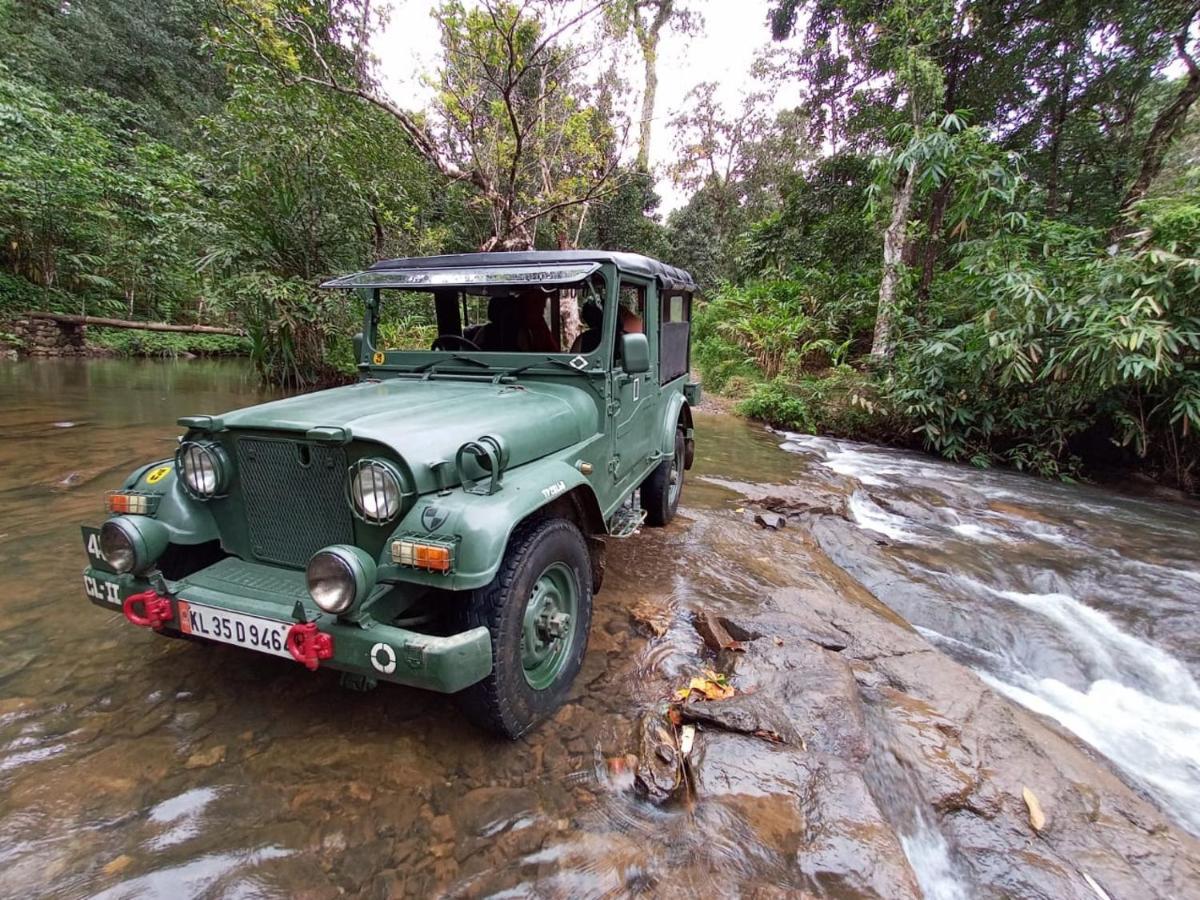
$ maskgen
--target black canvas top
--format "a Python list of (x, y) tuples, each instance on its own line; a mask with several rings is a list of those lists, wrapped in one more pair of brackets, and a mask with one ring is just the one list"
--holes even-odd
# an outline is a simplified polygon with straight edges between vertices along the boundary
[(598, 250), (567, 250), (563, 251), (527, 251), (470, 253), (382, 260), (372, 265), (367, 271), (406, 269), (428, 269), (512, 265), (530, 265), (564, 263), (597, 262), (615, 264), (619, 271), (657, 279), (663, 288), (694, 291), (696, 287), (690, 273), (639, 254)]

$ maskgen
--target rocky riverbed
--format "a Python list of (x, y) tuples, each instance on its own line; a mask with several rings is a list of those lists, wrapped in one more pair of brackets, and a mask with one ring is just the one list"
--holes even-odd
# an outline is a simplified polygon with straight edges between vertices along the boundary
[[(0, 896), (485, 896), (1184, 897), (1200, 895), (1200, 848), (1182, 796), (1195, 785), (1188, 713), (1196, 662), (1187, 646), (1198, 617), (1182, 592), (1198, 571), (1193, 509), (988, 474), (881, 451), (770, 433), (722, 415), (698, 421), (698, 456), (677, 522), (613, 544), (585, 665), (568, 704), (533, 735), (511, 744), (474, 733), (441, 697), (386, 686), (362, 695), (341, 690), (334, 675), (235, 650), (171, 642), (137, 630), (83, 601), (78, 523), (99, 520), (101, 492), (154, 447), (169, 447), (178, 413), (245, 405), (255, 392), (244, 371), (229, 364), (92, 363), (0, 366), (0, 541), (9, 585), (0, 598)], [(1053, 675), (1082, 698), (1135, 691), (1159, 704), (1156, 764), (1138, 766), (1136, 705), (1112, 708), (1112, 740), (1087, 728), (1089, 707), (1045, 682)], [(1079, 597), (1042, 605), (992, 595)]]

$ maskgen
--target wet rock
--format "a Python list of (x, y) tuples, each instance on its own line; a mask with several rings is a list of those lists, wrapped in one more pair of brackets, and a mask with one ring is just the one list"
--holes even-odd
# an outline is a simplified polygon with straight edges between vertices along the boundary
[(800, 746), (802, 742), (786, 713), (779, 706), (775, 699), (761, 692), (742, 694), (723, 700), (682, 704), (678, 710), (683, 721), (711, 728), (758, 737), (775, 742), (792, 744)]
[(733, 637), (720, 617), (707, 610), (699, 610), (694, 613), (693, 624), (709, 649), (717, 652), (732, 649), (739, 650), (743, 649), (741, 643)]
[(37, 652), (31, 649), (10, 649), (0, 656), (0, 683), (25, 669), (31, 662), (37, 658)]
[[(532, 791), (522, 788), (494, 786), (477, 788), (462, 794), (453, 804), (452, 815), (459, 834), (490, 837), (502, 832), (514, 822), (537, 808), (537, 797)], [(450, 839), (454, 833), (453, 829), (446, 839)]]
[(683, 764), (671, 727), (657, 714), (648, 713), (642, 716), (639, 725), (638, 763), (635, 778), (635, 785), (639, 792), (654, 803), (663, 803), (672, 797), (681, 787), (683, 780)]

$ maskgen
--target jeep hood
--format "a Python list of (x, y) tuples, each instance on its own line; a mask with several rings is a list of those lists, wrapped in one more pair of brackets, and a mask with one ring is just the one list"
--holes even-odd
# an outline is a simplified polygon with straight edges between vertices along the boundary
[(488, 434), (502, 437), (510, 449), (509, 468), (566, 448), (597, 433), (597, 402), (583, 384), (577, 386), (546, 382), (497, 385), (486, 382), (391, 379), (367, 382), (292, 397), (234, 411), (221, 417), (226, 428), (302, 432), (318, 426), (348, 428), (353, 440), (378, 442), (391, 448), (409, 464), (422, 491), (433, 487), (428, 463), (443, 459), (451, 463), (460, 445)]

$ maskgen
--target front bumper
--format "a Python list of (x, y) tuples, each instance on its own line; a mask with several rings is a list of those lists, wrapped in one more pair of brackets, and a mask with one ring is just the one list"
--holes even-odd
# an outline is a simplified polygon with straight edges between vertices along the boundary
[[(446, 693), (457, 692), (486, 677), (493, 665), (489, 631), (481, 626), (446, 638), (373, 622), (364, 623), (344, 622), (315, 608), (306, 594), (303, 573), (228, 558), (178, 582), (166, 581), (167, 593), (157, 595), (170, 606), (161, 608), (162, 615), (154, 617), (154, 630), (182, 637), (180, 601), (291, 625), (297, 601), (303, 609), (306, 621), (315, 623), (317, 633), (329, 635), (330, 654), (322, 657), (317, 665), (370, 678)], [(149, 581), (132, 576), (114, 574), (93, 563), (83, 571), (85, 594), (94, 605), (122, 613), (129, 597), (154, 591)], [(139, 614), (145, 611), (144, 602), (134, 601)]]

